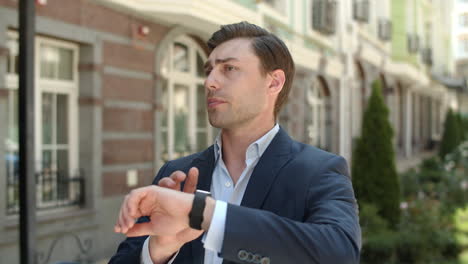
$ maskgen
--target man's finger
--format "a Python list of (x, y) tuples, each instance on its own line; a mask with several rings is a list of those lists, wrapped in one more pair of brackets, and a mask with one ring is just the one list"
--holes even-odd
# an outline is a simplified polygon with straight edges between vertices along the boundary
[(180, 191), (181, 189), (181, 182), (183, 182), (186, 178), (186, 174), (181, 171), (175, 171), (168, 177), (166, 177), (160, 180), (158, 183), (159, 186), (175, 190)]
[(114, 231), (118, 233), (121, 233), (123, 229), (122, 221), (121, 220), (122, 214), (121, 210), (119, 210), (119, 214), (117, 220), (117, 221), (114, 227)]
[(180, 171), (177, 171), (173, 172), (170, 176), (170, 178), (174, 180), (174, 181), (179, 183), (184, 181), (186, 178), (186, 174), (184, 172)]
[(135, 219), (141, 216), (141, 212), (139, 207), (141, 202), (150, 192), (154, 191), (153, 188), (159, 188), (155, 186), (148, 186), (131, 191), (126, 202), (127, 202), (127, 205), (126, 210), (128, 210), (128, 215), (134, 219)]
[(152, 229), (151, 222), (146, 222), (144, 223), (140, 223), (136, 224), (126, 232), (126, 236), (129, 237), (135, 237), (149, 235), (153, 235)]
[[(132, 209), (130, 204), (128, 203), (126, 203), (126, 206), (123, 212), (124, 212), (125, 221), (127, 229), (131, 228), (134, 225), (137, 218), (138, 217), (139, 217), (138, 215), (134, 215), (131, 213), (131, 209)], [(139, 212), (139, 210), (136, 211)]]
[(175, 189), (176, 185), (177, 185), (175, 181), (169, 177), (164, 177), (166, 178), (161, 179), (158, 183), (159, 186), (167, 188)]
[(123, 231), (126, 226), (126, 224), (125, 219), (123, 213), (124, 215), (124, 207), (125, 209), (127, 202), (128, 196), (127, 194), (124, 198), (124, 200), (122, 203), (120, 211), (119, 209), (119, 213), (118, 220), (116, 226), (117, 227), (116, 230), (119, 230), (115, 232), (123, 232)]
[(189, 170), (188, 174), (187, 179), (184, 186), (184, 190), (183, 191), (187, 193), (194, 193), (196, 189), (198, 180), (199, 172), (197, 168), (195, 167), (193, 167)]

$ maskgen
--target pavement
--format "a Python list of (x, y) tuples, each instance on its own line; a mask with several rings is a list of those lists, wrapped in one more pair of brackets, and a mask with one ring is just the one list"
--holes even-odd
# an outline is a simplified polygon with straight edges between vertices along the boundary
[(402, 155), (398, 155), (397, 158), (396, 164), (397, 168), (398, 173), (404, 172), (412, 168), (416, 167), (420, 164), (422, 160), (429, 158), (436, 155), (438, 153), (435, 151), (428, 151), (426, 152), (422, 152), (414, 155), (410, 157), (406, 157)]

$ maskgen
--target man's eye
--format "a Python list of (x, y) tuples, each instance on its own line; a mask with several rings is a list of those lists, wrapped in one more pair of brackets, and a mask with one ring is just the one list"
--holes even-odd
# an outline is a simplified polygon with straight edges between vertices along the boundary
[(232, 71), (236, 68), (234, 66), (226, 65), (225, 68), (226, 71)]

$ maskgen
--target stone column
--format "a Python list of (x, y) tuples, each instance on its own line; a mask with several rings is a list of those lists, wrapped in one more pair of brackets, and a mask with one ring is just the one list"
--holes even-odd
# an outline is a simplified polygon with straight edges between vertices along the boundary
[(412, 136), (413, 128), (412, 121), (413, 117), (412, 106), (413, 96), (412, 92), (408, 89), (404, 89), (403, 91), (404, 117), (404, 128), (403, 126), (404, 132), (404, 148), (405, 156), (408, 157), (412, 155)]

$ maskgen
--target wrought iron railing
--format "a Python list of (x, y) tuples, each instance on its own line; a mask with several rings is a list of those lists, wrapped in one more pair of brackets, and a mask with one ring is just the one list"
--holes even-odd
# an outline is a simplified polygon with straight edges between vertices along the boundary
[[(84, 179), (82, 171), (80, 171), (74, 175), (56, 170), (45, 169), (36, 174), (36, 192), (37, 210), (42, 210), (73, 206), (80, 206), (84, 205)], [(7, 174), (7, 215), (17, 214), (19, 211), (19, 175), (17, 170), (14, 170)]]

